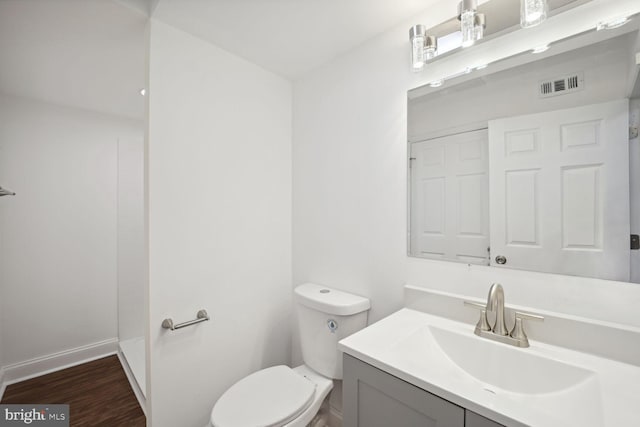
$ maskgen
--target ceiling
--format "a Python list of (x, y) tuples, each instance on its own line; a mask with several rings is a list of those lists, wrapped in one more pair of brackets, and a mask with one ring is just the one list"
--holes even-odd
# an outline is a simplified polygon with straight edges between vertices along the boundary
[(402, 22), (411, 22), (434, 4), (454, 10), (459, 0), (137, 0), (0, 0), (0, 92), (39, 99), (47, 102), (138, 119), (144, 118), (144, 99), (139, 93), (145, 82), (145, 30), (148, 15), (203, 39), (284, 77), (293, 80)]
[[(48, 102), (140, 119), (144, 117), (144, 99), (139, 93), (145, 82), (145, 29), (149, 13), (154, 18), (201, 38), (292, 81), (392, 28), (430, 20), (438, 22), (436, 16), (454, 16), (458, 0), (119, 0), (0, 0), (0, 92), (41, 99)], [(480, 5), (488, 0), (479, 0)]]
[(144, 35), (147, 19), (145, 15), (115, 2), (104, 0), (0, 0), (0, 88), (0, 92), (34, 98), (52, 103), (138, 119), (142, 119), (144, 115), (144, 100), (139, 91), (145, 84), (145, 40)]
[(450, 3), (450, 8), (454, 11), (459, 0), (209, 0), (159, 0), (153, 13), (154, 18), (197, 36), (282, 76), (294, 80), (309, 71), (360, 45), (369, 39), (428, 9), (430, 5), (437, 3), (445, 5)]

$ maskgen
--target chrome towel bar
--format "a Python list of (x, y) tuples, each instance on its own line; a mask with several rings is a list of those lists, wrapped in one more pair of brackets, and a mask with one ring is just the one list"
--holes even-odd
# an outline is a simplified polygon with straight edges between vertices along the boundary
[(206, 310), (203, 309), (198, 311), (196, 319), (177, 324), (174, 324), (172, 318), (167, 318), (163, 320), (162, 325), (163, 328), (173, 330), (179, 329), (200, 323), (204, 321), (211, 320)]

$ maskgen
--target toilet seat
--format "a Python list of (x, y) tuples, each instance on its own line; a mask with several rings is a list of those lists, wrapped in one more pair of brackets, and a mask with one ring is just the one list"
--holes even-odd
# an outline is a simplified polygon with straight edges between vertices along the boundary
[(211, 422), (214, 427), (281, 427), (297, 417), (310, 406), (314, 398), (316, 384), (288, 367), (280, 365), (258, 371), (244, 378), (236, 383), (224, 393), (216, 403), (211, 414)]

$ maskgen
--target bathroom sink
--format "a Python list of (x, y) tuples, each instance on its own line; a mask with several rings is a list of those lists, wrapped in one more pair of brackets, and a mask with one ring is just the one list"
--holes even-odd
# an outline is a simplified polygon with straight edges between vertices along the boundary
[(553, 345), (532, 341), (530, 348), (519, 348), (477, 336), (472, 325), (409, 309), (403, 309), (340, 342), (340, 350), (420, 388), (504, 425), (510, 426), (569, 426), (592, 427), (632, 425), (640, 414), (636, 404), (640, 396), (640, 367), (626, 364)]
[(454, 364), (462, 370), (482, 383), (499, 388), (505, 391), (524, 394), (538, 394), (565, 391), (584, 383), (590, 379), (595, 379), (595, 373), (591, 371), (549, 358), (534, 354), (525, 349), (521, 349), (481, 338), (471, 334), (463, 334), (432, 326), (427, 326), (428, 331), (433, 341), (448, 358)]

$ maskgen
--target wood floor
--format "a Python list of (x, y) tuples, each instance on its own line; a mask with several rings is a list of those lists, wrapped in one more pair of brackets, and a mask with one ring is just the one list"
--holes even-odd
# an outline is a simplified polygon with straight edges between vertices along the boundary
[(141, 427), (146, 425), (145, 417), (132, 390), (117, 356), (111, 356), (39, 377), (7, 386), (1, 404), (70, 404), (70, 426)]

